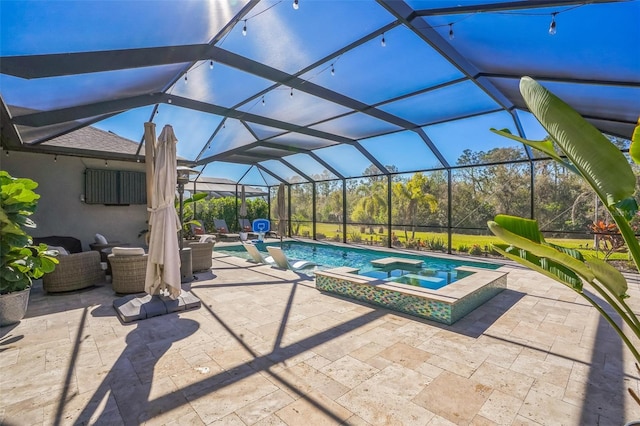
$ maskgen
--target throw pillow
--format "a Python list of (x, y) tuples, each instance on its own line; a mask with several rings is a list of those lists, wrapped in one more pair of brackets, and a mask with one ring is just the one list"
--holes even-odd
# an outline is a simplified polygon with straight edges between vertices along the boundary
[(69, 253), (64, 247), (58, 246), (48, 246), (48, 251), (57, 251), (58, 253), (58, 255), (64, 256), (69, 255)]
[(97, 233), (95, 235), (95, 242), (98, 244), (108, 244), (108, 243), (107, 239), (101, 234)]

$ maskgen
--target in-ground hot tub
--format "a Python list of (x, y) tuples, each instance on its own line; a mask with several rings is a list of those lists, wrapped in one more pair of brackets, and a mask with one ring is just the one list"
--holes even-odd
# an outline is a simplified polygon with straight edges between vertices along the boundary
[[(424, 286), (409, 285), (402, 283), (402, 279), (394, 281), (359, 275), (357, 268), (341, 267), (315, 272), (316, 289), (326, 292), (385, 307), (389, 309), (451, 325), (507, 287), (507, 274), (503, 272), (466, 266), (461, 266), (455, 269), (467, 275), (462, 278), (436, 289), (430, 289), (428, 285)], [(407, 267), (398, 258), (383, 259), (382, 264), (388, 266)], [(409, 279), (429, 281), (429, 277), (409, 276)]]

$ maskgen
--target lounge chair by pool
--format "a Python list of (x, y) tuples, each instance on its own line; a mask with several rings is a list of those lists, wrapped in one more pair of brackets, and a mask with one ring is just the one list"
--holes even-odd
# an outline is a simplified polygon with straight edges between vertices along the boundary
[(317, 266), (317, 264), (311, 261), (303, 260), (289, 260), (282, 249), (278, 247), (272, 246), (267, 246), (267, 249), (273, 260), (278, 267), (284, 269), (303, 269), (309, 267)]
[(268, 264), (273, 264), (274, 262), (272, 257), (270, 256), (266, 258), (262, 256), (262, 254), (253, 243), (249, 242), (243, 244), (244, 249), (245, 248), (252, 258), (255, 263)]
[(236, 241), (240, 239), (240, 235), (236, 233), (230, 233), (227, 225), (225, 219), (215, 219), (213, 220), (216, 230), (216, 234), (220, 240), (229, 240)]

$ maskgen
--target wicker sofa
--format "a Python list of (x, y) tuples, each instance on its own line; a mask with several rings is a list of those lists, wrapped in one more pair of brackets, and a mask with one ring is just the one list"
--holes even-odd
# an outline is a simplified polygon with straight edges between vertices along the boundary
[(69, 254), (65, 255), (61, 254), (57, 256), (58, 264), (53, 272), (45, 274), (42, 279), (43, 283), (43, 288), (46, 292), (51, 293), (72, 291), (94, 286), (105, 281), (105, 274), (101, 266), (99, 253), (95, 252), (82, 252), (82, 246), (80, 240), (74, 237), (60, 236), (51, 236), (47, 237), (38, 237), (33, 239), (34, 244), (46, 243), (50, 248), (61, 247), (65, 249)]

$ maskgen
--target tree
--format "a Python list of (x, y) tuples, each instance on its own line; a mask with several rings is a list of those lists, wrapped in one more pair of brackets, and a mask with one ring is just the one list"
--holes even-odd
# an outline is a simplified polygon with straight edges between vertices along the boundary
[(431, 213), (435, 212), (438, 206), (438, 200), (431, 192), (431, 182), (423, 173), (417, 172), (410, 178), (405, 183), (396, 181), (393, 185), (393, 191), (394, 201), (397, 202), (396, 209), (399, 223), (404, 223), (405, 239), (409, 239), (406, 225), (410, 225), (412, 232), (411, 239), (415, 238), (415, 231), (418, 223), (426, 223), (425, 213)]

